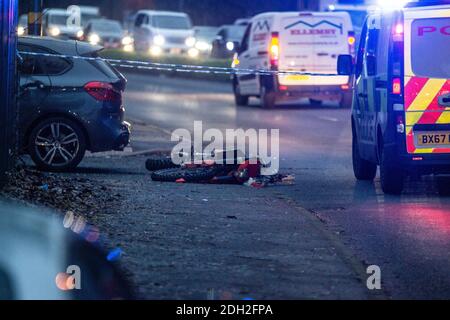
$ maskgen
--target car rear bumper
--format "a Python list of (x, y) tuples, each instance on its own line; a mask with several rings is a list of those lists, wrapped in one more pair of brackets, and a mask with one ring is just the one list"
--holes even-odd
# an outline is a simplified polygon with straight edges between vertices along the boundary
[(303, 86), (298, 85), (294, 86), (286, 86), (280, 85), (278, 88), (278, 92), (281, 98), (308, 98), (318, 100), (331, 100), (340, 101), (345, 94), (352, 94), (351, 90), (343, 88), (343, 86), (339, 85), (332, 85), (310, 86), (311, 85)]
[(101, 152), (114, 150), (119, 151), (123, 151), (125, 147), (129, 145), (131, 132), (131, 127), (130, 123), (116, 119), (110, 118), (95, 122), (93, 130), (93, 134), (90, 134), (90, 152)]

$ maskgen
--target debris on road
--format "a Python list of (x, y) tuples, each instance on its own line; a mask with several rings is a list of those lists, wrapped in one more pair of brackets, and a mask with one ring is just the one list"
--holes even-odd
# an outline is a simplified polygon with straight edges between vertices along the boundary
[(2, 195), (36, 204), (47, 206), (63, 212), (72, 211), (78, 215), (91, 216), (98, 212), (102, 212), (107, 206), (112, 205), (117, 202), (120, 195), (116, 194), (100, 183), (76, 176), (68, 177), (58, 174), (47, 173), (28, 168), (21, 167), (9, 174), (9, 183), (2, 190), (0, 196)]

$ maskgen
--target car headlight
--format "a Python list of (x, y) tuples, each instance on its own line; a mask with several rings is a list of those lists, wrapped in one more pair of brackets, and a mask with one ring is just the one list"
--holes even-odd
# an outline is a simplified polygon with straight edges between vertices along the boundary
[(230, 41), (226, 43), (226, 46), (227, 50), (232, 51), (234, 50), (235, 46), (233, 42)]
[(189, 47), (193, 47), (195, 45), (196, 41), (197, 40), (193, 37), (188, 37), (185, 41), (185, 45)]
[(125, 36), (122, 40), (122, 45), (127, 46), (132, 44), (133, 43), (133, 39), (129, 36)]
[(211, 45), (208, 43), (204, 41), (199, 41), (195, 44), (195, 48), (201, 51), (206, 51), (211, 49)]
[(157, 46), (160, 46), (164, 45), (165, 41), (165, 40), (164, 36), (160, 35), (156, 35), (153, 39), (153, 43)]
[(154, 46), (151, 46), (149, 51), (150, 51), (151, 56), (152, 56), (156, 57), (161, 55), (163, 52), (162, 48), (158, 46), (152, 45)]
[(88, 40), (89, 40), (90, 43), (94, 45), (97, 45), (100, 41), (101, 40), (99, 35), (98, 35), (94, 33), (90, 35)]
[(17, 30), (17, 34), (20, 36), (24, 35), (25, 33), (25, 28), (21, 26), (19, 26)]
[(51, 31), (49, 32), (51, 36), (55, 37), (59, 36), (61, 32), (59, 28), (57, 27), (53, 27), (49, 30)]
[(197, 58), (199, 55), (199, 50), (195, 48), (190, 48), (188, 51), (188, 56), (191, 58)]
[(78, 39), (81, 39), (84, 35), (84, 31), (83, 30), (79, 30), (76, 35)]

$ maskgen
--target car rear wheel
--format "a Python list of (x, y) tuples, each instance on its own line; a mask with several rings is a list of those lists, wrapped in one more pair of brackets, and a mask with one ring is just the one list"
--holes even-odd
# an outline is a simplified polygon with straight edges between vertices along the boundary
[(260, 99), (261, 107), (264, 109), (273, 109), (275, 106), (276, 98), (276, 94), (265, 86), (266, 85), (262, 84), (260, 86)]
[(369, 181), (373, 181), (376, 175), (377, 171), (377, 165), (366, 160), (361, 158), (359, 150), (359, 144), (357, 138), (354, 133), (353, 138), (352, 147), (353, 169), (356, 179), (361, 180)]
[(396, 165), (393, 161), (389, 161), (386, 153), (382, 148), (380, 158), (381, 158), (380, 165), (380, 177), (381, 185), (383, 192), (387, 194), (398, 195), (402, 193), (404, 186), (404, 182), (405, 178), (404, 176), (404, 172), (400, 166)]
[(235, 100), (236, 105), (239, 106), (247, 106), (249, 101), (249, 98), (250, 97), (241, 95), (240, 85), (238, 81), (236, 79), (233, 84), (233, 88)]
[(42, 121), (35, 126), (32, 131), (29, 138), (29, 153), (32, 159), (38, 168), (48, 171), (66, 171), (75, 168), (83, 159), (86, 149), (86, 138), (80, 126), (76, 122), (64, 118), (56, 117)]

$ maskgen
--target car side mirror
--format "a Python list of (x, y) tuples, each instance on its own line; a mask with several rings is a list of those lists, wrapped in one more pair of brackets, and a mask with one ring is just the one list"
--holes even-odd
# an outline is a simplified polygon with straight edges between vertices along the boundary
[(367, 55), (366, 59), (367, 75), (370, 76), (375, 76), (377, 71), (377, 63), (375, 55)]
[(216, 38), (217, 41), (220, 42), (224, 40), (223, 36), (219, 35), (217, 35)]
[(338, 75), (347, 75), (349, 76), (353, 74), (353, 57), (350, 55), (339, 55), (337, 64), (339, 65), (337, 67), (338, 71)]

